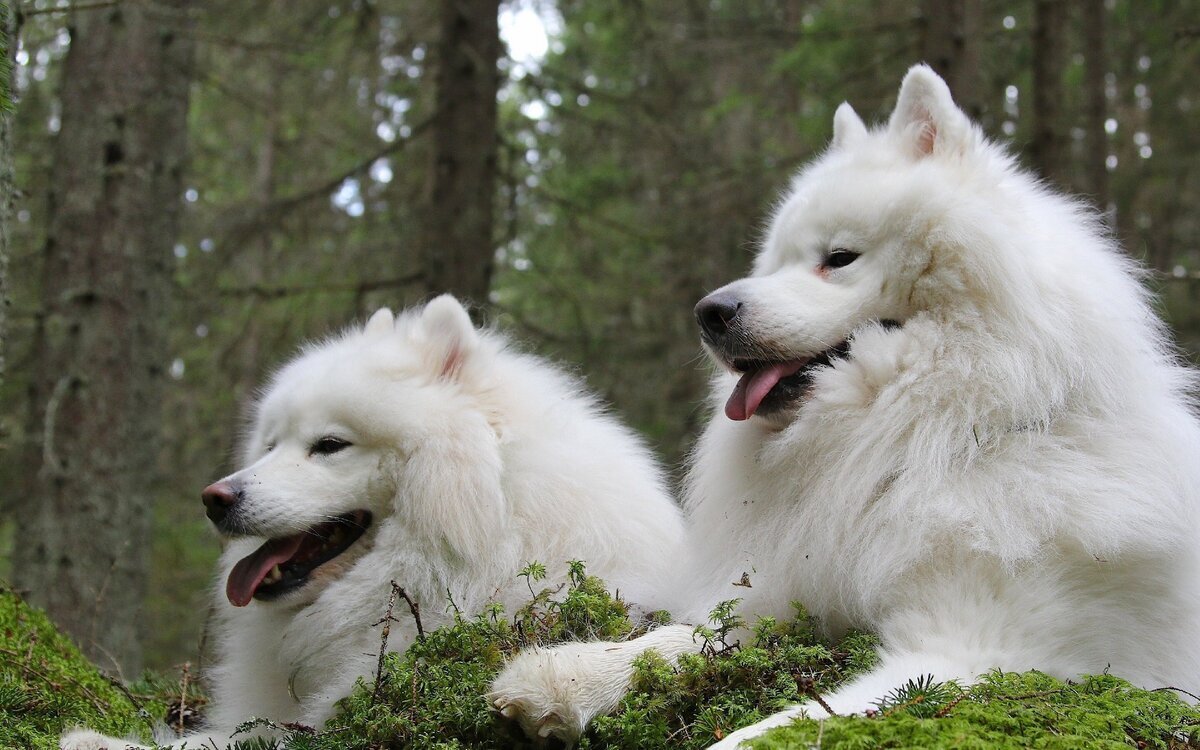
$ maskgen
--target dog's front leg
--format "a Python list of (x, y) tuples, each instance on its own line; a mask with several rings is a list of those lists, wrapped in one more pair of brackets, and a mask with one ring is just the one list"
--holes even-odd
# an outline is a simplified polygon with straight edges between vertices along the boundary
[(704, 644), (694, 636), (694, 627), (683, 625), (660, 627), (639, 638), (625, 642), (570, 643), (550, 648), (533, 648), (519, 654), (512, 659), (493, 683), (487, 697), (506, 718), (518, 721), (524, 731), (531, 737), (555, 737), (572, 744), (592, 719), (614, 710), (631, 686), (635, 658), (649, 650), (654, 650), (673, 664), (682, 654), (698, 652)]
[(932, 675), (934, 680), (942, 682), (953, 680), (963, 687), (973, 683), (985, 668), (953, 660), (945, 656), (925, 653), (906, 653), (894, 654), (882, 653), (880, 664), (873, 670), (849, 682), (822, 699), (821, 703), (814, 701), (789, 707), (762, 720), (732, 733), (713, 746), (708, 750), (732, 750), (774, 728), (787, 725), (801, 718), (821, 720), (831, 716), (826, 706), (837, 715), (861, 714), (876, 707), (885, 696), (909, 682), (925, 675)]

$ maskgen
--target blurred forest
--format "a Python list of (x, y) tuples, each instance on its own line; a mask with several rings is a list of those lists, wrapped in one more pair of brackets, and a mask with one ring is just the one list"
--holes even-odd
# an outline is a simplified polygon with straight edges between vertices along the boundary
[(1131, 254), (1144, 260), (1183, 350), (1196, 359), (1200, 337), (1200, 3), (1162, 0), (837, 0), (402, 0), (37, 0), (4, 5), (14, 104), (0, 130), (0, 249), (7, 253), (0, 510), (0, 571), (51, 611), (74, 611), (69, 630), (104, 668), (125, 675), (196, 659), (217, 543), (200, 508), (199, 489), (232, 469), (243, 409), (263, 379), (305, 339), (326, 335), (382, 306), (403, 307), (447, 288), (473, 301), (480, 317), (575, 369), (672, 462), (681, 460), (702, 419), (705, 378), (691, 311), (702, 294), (746, 272), (764, 218), (793, 169), (827, 144), (835, 106), (847, 99), (869, 121), (888, 113), (904, 70), (924, 59), (944, 74), (965, 110), (1048, 179), (1095, 202)]

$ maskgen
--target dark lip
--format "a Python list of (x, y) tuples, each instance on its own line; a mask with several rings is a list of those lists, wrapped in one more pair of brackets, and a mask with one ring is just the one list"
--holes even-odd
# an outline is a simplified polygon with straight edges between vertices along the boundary
[[(358, 541), (371, 525), (372, 515), (368, 510), (356, 510), (305, 530), (320, 545), (314, 549), (308, 543), (290, 560), (279, 565), (282, 579), (273, 583), (262, 583), (255, 589), (254, 598), (263, 601), (271, 601), (305, 585), (313, 571), (344, 553)], [(327, 543), (339, 530), (345, 535), (336, 545), (325, 547)]]
[[(848, 339), (818, 353), (811, 355), (802, 367), (793, 374), (780, 379), (763, 400), (756, 411), (756, 415), (768, 416), (784, 409), (799, 401), (811, 387), (815, 371), (819, 368), (831, 365), (833, 361), (847, 357), (850, 346)], [(746, 358), (738, 358), (729, 363), (732, 369), (740, 374), (789, 360), (758, 360)], [(793, 359), (805, 359), (801, 356)]]
[[(708, 342), (726, 366), (739, 375), (748, 372), (784, 362), (807, 359), (804, 365), (793, 374), (780, 379), (763, 400), (756, 411), (756, 415), (770, 416), (792, 406), (803, 398), (812, 386), (813, 377), (817, 368), (830, 366), (833, 362), (850, 357), (850, 340), (846, 339), (820, 352), (813, 354), (800, 354), (789, 357), (776, 357), (764, 358), (760, 356), (746, 355), (739, 351), (724, 352), (720, 347)], [(887, 330), (902, 328), (902, 322), (892, 319), (882, 319), (877, 322)]]

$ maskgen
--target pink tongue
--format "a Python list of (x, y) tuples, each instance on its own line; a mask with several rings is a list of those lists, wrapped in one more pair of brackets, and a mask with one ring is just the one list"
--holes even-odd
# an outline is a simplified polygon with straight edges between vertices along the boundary
[(252, 599), (255, 591), (272, 567), (286, 561), (296, 554), (304, 539), (303, 533), (287, 537), (269, 540), (253, 553), (239, 561), (232, 570), (227, 581), (226, 591), (227, 597), (233, 605), (239, 607), (246, 606)]
[(770, 364), (758, 370), (748, 371), (740, 378), (726, 404), (725, 413), (728, 418), (735, 421), (742, 421), (752, 417), (772, 388), (783, 378), (794, 374), (805, 364), (805, 360), (793, 360), (793, 361)]

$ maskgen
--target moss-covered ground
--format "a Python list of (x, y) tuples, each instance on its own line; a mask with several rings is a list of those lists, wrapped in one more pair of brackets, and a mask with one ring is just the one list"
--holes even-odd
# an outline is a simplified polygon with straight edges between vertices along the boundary
[(42, 612), (29, 606), (12, 590), (0, 584), (0, 748), (7, 750), (50, 750), (58, 748), (58, 738), (64, 727), (86, 726), (116, 736), (134, 735), (149, 738), (151, 718), (163, 715), (166, 706), (151, 699), (138, 698), (136, 693), (109, 680), (85, 659), (74, 645), (57, 631)]
[[(610, 597), (603, 584), (575, 564), (568, 586), (558, 591), (541, 590), (519, 612), (506, 613), (496, 606), (476, 616), (459, 615), (452, 626), (429, 632), (404, 654), (389, 654), (379, 674), (363, 680), (341, 704), (341, 711), (325, 728), (283, 727), (278, 747), (290, 750), (486, 749), (535, 747), (514, 726), (496, 716), (482, 696), (507, 657), (527, 646), (579, 638), (629, 638), (666, 619), (664, 612), (634, 620), (624, 603)], [(805, 721), (774, 731), (755, 742), (757, 750), (792, 748), (1200, 748), (1200, 712), (1166, 691), (1143, 691), (1107, 674), (1068, 684), (1034, 671), (1023, 674), (993, 674), (967, 690), (921, 677), (880, 701), (879, 710), (869, 717), (834, 717), (823, 722)], [(751, 643), (731, 643), (729, 634), (740, 624), (730, 601), (715, 609), (713, 621), (702, 633), (708, 644), (703, 653), (684, 659), (676, 669), (651, 653), (640, 658), (634, 688), (615, 714), (597, 719), (578, 744), (581, 749), (626, 748), (641, 750), (700, 748), (789, 704), (823, 694), (875, 662), (875, 641), (868, 635), (854, 633), (835, 643), (819, 639), (801, 607), (792, 622), (759, 621)], [(64, 722), (36, 709), (42, 701), (60, 700), (46, 681), (6, 662), (0, 724), (26, 727), (0, 731), (0, 738), (53, 735)], [(85, 694), (68, 701), (76, 721), (119, 734), (141, 721), (127, 698), (93, 673), (97, 702), (111, 702), (114, 712), (97, 711)], [(543, 570), (535, 564), (524, 572), (533, 593)], [(5, 629), (0, 647), (21, 652)], [(396, 618), (411, 617), (402, 601), (390, 613)], [(46, 744), (6, 744), (2, 747), (54, 747)]]
[(952, 748), (965, 750), (1037, 748), (1047, 750), (1117, 750), (1127, 748), (1150, 748), (1179, 749), (1200, 747), (1200, 713), (1168, 692), (1140, 690), (1111, 675), (1090, 676), (1077, 683), (1065, 683), (1039, 672), (990, 674), (965, 692), (952, 685), (933, 685), (933, 700), (920, 700), (931, 692), (928, 687), (907, 691), (912, 694), (881, 703), (882, 711), (876, 717), (832, 717), (821, 722), (804, 721), (772, 731), (752, 743), (753, 750), (779, 750), (816, 747), (838, 750), (866, 748)]

